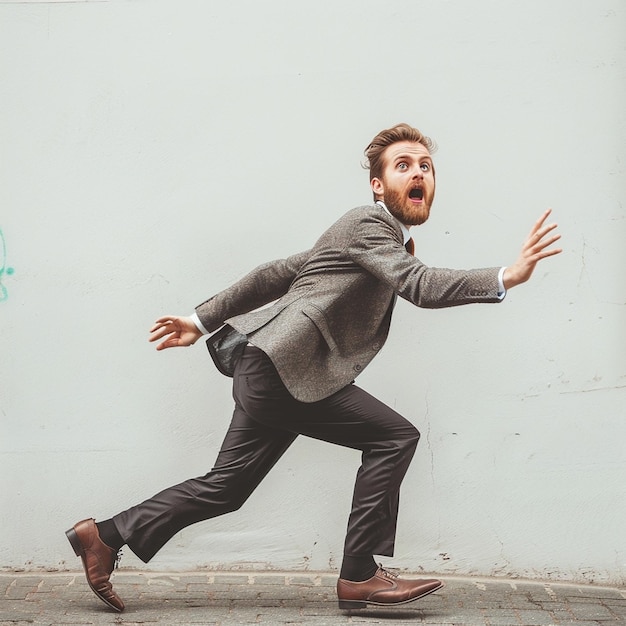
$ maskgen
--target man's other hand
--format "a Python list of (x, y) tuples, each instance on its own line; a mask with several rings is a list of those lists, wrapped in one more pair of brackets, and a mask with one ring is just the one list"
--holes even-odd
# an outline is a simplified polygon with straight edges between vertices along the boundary
[(560, 239), (560, 235), (553, 232), (557, 227), (556, 223), (546, 225), (545, 222), (552, 210), (548, 208), (534, 225), (522, 247), (521, 253), (515, 263), (505, 269), (503, 280), (504, 286), (507, 290), (528, 280), (531, 276), (537, 263), (543, 259), (563, 252), (561, 248), (550, 248), (554, 243)]
[(157, 345), (156, 349), (161, 350), (174, 347), (184, 347), (192, 345), (203, 335), (190, 317), (165, 316), (158, 319), (150, 330), (150, 336), (149, 341), (154, 342), (166, 338), (162, 342)]

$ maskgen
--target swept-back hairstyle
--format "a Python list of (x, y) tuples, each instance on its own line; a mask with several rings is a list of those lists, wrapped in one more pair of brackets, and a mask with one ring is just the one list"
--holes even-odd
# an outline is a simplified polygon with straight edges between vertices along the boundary
[(370, 181), (374, 178), (381, 178), (385, 165), (383, 155), (384, 151), (388, 146), (398, 142), (409, 141), (420, 143), (428, 149), (431, 154), (436, 150), (436, 145), (434, 141), (428, 137), (424, 135), (417, 129), (405, 123), (401, 123), (378, 133), (368, 145), (364, 152), (366, 160), (363, 164), (363, 167), (370, 170)]

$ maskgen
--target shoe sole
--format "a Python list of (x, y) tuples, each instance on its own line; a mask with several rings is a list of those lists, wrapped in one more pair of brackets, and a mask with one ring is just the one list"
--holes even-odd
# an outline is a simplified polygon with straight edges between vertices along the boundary
[(117, 612), (122, 612), (123, 609), (121, 609), (111, 603), (100, 594), (93, 586), (87, 574), (87, 565), (84, 556), (84, 552), (78, 536), (73, 527), (65, 532), (66, 535), (76, 555), (81, 558), (81, 560), (87, 581), (89, 586), (96, 596), (110, 608)]
[(361, 601), (359, 600), (338, 600), (339, 609), (346, 610), (365, 609), (368, 604), (381, 607), (392, 607), (404, 605), (418, 600), (439, 590), (445, 586), (442, 582), (439, 586), (420, 595), (403, 601), (391, 603), (378, 602), (366, 600)]

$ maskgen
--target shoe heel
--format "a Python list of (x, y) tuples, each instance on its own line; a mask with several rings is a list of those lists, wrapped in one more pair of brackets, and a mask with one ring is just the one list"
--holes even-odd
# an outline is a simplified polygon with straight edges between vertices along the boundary
[(65, 533), (76, 555), (77, 556), (81, 556), (81, 552), (82, 550), (80, 542), (76, 531), (72, 528)]
[(338, 603), (340, 609), (345, 610), (359, 609), (363, 609), (367, 607), (367, 602), (362, 601), (339, 600)]

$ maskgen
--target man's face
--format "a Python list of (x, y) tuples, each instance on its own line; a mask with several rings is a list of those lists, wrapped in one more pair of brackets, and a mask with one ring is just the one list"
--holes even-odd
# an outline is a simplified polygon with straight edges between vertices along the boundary
[(383, 200), (390, 213), (406, 226), (422, 224), (428, 219), (435, 192), (435, 178), (432, 160), (428, 149), (420, 143), (408, 141), (404, 141), (389, 145), (383, 153), (384, 164), (382, 177), (371, 179), (371, 187), (377, 197)]

